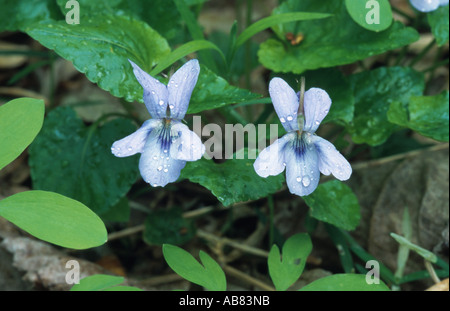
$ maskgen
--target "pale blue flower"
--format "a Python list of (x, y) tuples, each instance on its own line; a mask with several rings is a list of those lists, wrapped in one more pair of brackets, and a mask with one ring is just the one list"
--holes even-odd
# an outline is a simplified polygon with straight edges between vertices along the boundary
[(449, 0), (410, 0), (411, 5), (419, 11), (424, 12), (429, 12), (433, 11), (437, 9), (441, 6), (444, 6), (449, 4)]
[(145, 72), (130, 60), (134, 74), (144, 90), (143, 95), (144, 103), (152, 118), (146, 121), (137, 131), (113, 144), (111, 148), (112, 153), (118, 157), (124, 157), (131, 156), (137, 153), (141, 153), (139, 164), (140, 173), (145, 181), (154, 187), (159, 186), (163, 187), (168, 184), (177, 180), (187, 161), (195, 161), (201, 158), (205, 151), (205, 147), (197, 135), (181, 122), (188, 108), (191, 95), (198, 78), (200, 68), (197, 60), (190, 60), (174, 73), (167, 86)]
[[(347, 180), (353, 172), (350, 164), (330, 142), (316, 135), (315, 132), (329, 111), (331, 104), (330, 96), (324, 90), (317, 88), (312, 88), (304, 93), (304, 98), (303, 117), (298, 118), (299, 108), (299, 96), (282, 78), (273, 78), (269, 85), (269, 92), (276, 112), (287, 133), (261, 152), (254, 163), (254, 168), (257, 174), (264, 178), (282, 173), (286, 167), (286, 182), (291, 193), (301, 196), (305, 196), (311, 194), (319, 184), (320, 172), (325, 175), (333, 174), (338, 180)], [(298, 128), (300, 123), (303, 128)]]

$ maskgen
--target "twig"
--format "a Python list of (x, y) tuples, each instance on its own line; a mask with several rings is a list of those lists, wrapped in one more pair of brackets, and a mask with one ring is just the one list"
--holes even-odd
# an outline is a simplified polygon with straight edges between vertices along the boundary
[(424, 259), (424, 263), (426, 268), (435, 284), (440, 283), (438, 282), (442, 282), (441, 281), (437, 275), (430, 261)]
[(145, 226), (143, 225), (139, 225), (137, 226), (131, 227), (120, 231), (114, 232), (108, 235), (108, 241), (114, 240), (117, 239), (131, 235), (139, 232), (143, 231)]
[(223, 270), (228, 274), (248, 283), (255, 286), (267, 291), (275, 291), (275, 288), (263, 282), (232, 267), (227, 265), (225, 265), (224, 267), (223, 265)]
[(419, 155), (420, 154), (425, 152), (429, 152), (443, 150), (449, 148), (449, 144), (448, 143), (445, 143), (441, 144), (435, 145), (431, 147), (418, 150), (415, 150), (404, 153), (394, 155), (379, 159), (363, 162), (352, 164), (352, 166), (353, 170), (357, 170), (366, 168), (379, 165), (398, 160)]

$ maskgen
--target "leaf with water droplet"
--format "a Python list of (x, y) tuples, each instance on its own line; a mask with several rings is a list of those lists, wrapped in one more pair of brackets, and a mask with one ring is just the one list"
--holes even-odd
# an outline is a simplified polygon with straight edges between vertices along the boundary
[(53, 110), (47, 115), (41, 131), (29, 148), (29, 161), (34, 189), (53, 191), (80, 201), (97, 213), (101, 214), (107, 212), (128, 192), (132, 185), (139, 178), (138, 163), (138, 157), (116, 158), (110, 152), (113, 142), (122, 138), (135, 131), (136, 127), (128, 119), (115, 119), (106, 123), (101, 127), (94, 129), (86, 127), (70, 107), (61, 107)]

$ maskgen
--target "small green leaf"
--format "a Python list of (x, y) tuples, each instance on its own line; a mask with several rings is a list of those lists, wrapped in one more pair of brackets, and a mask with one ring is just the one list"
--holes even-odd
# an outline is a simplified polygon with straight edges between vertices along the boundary
[(204, 287), (209, 290), (214, 291), (226, 291), (226, 280), (225, 275), (219, 264), (210, 257), (209, 255), (202, 251), (199, 253), (201, 264), (190, 254), (184, 250), (176, 246), (168, 244), (163, 244), (163, 254), (166, 261), (169, 266), (173, 270), (179, 275), (189, 281)]
[(309, 235), (305, 233), (302, 233), (291, 236), (284, 244), (282, 250), (282, 256), (277, 245), (273, 245), (268, 257), (268, 267), (270, 276), (277, 290), (282, 291), (287, 290), (301, 275), (304, 269), (306, 262), (306, 260), (312, 249), (312, 243)]
[(438, 46), (441, 46), (448, 42), (449, 38), (449, 5), (439, 7), (437, 10), (427, 13), (427, 17), (433, 34), (436, 39)]
[(436, 255), (429, 251), (411, 242), (405, 238), (401, 236), (394, 233), (390, 233), (391, 237), (395, 239), (399, 244), (407, 247), (411, 250), (415, 252), (427, 260), (433, 263), (436, 263), (438, 259)]
[(143, 234), (144, 241), (149, 244), (154, 245), (160, 245), (165, 243), (178, 245), (186, 243), (194, 237), (195, 233), (195, 228), (192, 221), (182, 217), (182, 212), (180, 208), (174, 208), (167, 210), (158, 210), (150, 212), (145, 221), (145, 228)]
[(30, 98), (20, 98), (11, 101), (1, 106), (0, 107), (0, 170), (19, 156), (34, 139), (41, 129), (43, 122), (45, 110), (44, 101)]
[(388, 0), (369, 0), (365, 1), (357, 0), (345, 0), (345, 4), (348, 12), (354, 21), (363, 27), (371, 31), (379, 32), (387, 29), (392, 23), (393, 19), (392, 12), (390, 4)]
[(379, 284), (374, 283), (370, 285), (366, 280), (366, 276), (362, 274), (336, 274), (329, 276), (316, 280), (300, 289), (300, 291), (389, 291), (389, 289), (381, 280)]
[(80, 201), (88, 206), (98, 214), (106, 213), (125, 196), (139, 176), (138, 165), (138, 155), (126, 158), (118, 158), (111, 154), (110, 148), (114, 141), (118, 140), (134, 132), (137, 127), (129, 120), (120, 118), (107, 122), (101, 126), (93, 125), (86, 127), (81, 119), (77, 117), (72, 108), (68, 107), (58, 107), (50, 112), (46, 118), (41, 132), (29, 148), (29, 161), (34, 189), (54, 191)]
[(0, 215), (37, 238), (58, 245), (68, 248), (77, 249), (85, 249), (95, 247), (104, 244), (107, 239), (107, 232), (103, 223), (99, 217), (87, 207), (79, 202), (56, 193), (43, 191), (26, 191), (14, 195), (0, 201)]
[(239, 202), (258, 199), (275, 192), (280, 189), (284, 180), (283, 174), (276, 176), (270, 176), (267, 178), (262, 178), (257, 175), (253, 167), (254, 160), (248, 159), (247, 153), (243, 159), (230, 159), (221, 164), (216, 163), (212, 160), (207, 160), (204, 158), (195, 162), (188, 162), (182, 173), (182, 178), (186, 178), (193, 182), (198, 183), (211, 191), (214, 196), (216, 196), (221, 203), (226, 206)]
[(122, 97), (129, 101), (137, 100), (142, 101), (142, 89), (135, 77), (128, 59), (132, 60), (147, 72), (162, 60), (170, 51), (167, 41), (145, 23), (125, 16), (95, 16), (84, 20), (78, 25), (69, 25), (64, 21), (35, 24), (26, 30), (29, 35), (46, 47), (53, 50), (62, 57), (72, 62), (77, 70), (85, 74), (90, 81), (97, 83), (99, 87), (118, 97)]
[(353, 122), (348, 128), (352, 136), (352, 140), (357, 144), (366, 143), (374, 146), (384, 143), (394, 131), (398, 129), (398, 125), (389, 122), (387, 113), (392, 102), (398, 101), (403, 105), (407, 104), (412, 95), (422, 95), (425, 85), (423, 74), (419, 73), (408, 67), (381, 67), (370, 71), (366, 71), (350, 76), (350, 80), (354, 94), (355, 100), (355, 113)]
[(360, 219), (360, 207), (357, 198), (350, 187), (337, 180), (333, 180), (320, 184), (313, 193), (307, 196), (303, 197), (306, 203), (310, 208), (310, 215), (319, 220), (329, 223), (346, 230), (353, 230), (358, 226)]
[(423, 135), (440, 141), (449, 141), (449, 91), (445, 91), (440, 94), (432, 96), (412, 96), (407, 104), (399, 102), (392, 102), (387, 113), (388, 120), (393, 123), (406, 127), (418, 132)]
[(241, 89), (237, 87), (230, 85), (227, 81), (210, 70), (205, 66), (201, 65), (200, 74), (196, 85), (193, 91), (188, 109), (188, 113), (192, 114), (207, 110), (223, 107), (230, 104), (248, 101), (259, 98), (262, 95), (253, 93), (245, 89)]

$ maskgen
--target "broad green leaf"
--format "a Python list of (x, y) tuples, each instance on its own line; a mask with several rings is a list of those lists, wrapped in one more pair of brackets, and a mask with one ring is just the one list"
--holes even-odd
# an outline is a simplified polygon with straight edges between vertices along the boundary
[(245, 89), (241, 89), (237, 87), (230, 85), (227, 81), (210, 70), (205, 66), (201, 65), (200, 74), (196, 85), (193, 91), (188, 109), (188, 113), (196, 113), (225, 106), (229, 104), (243, 102), (259, 98), (262, 95), (253, 93)]
[(0, 170), (19, 156), (34, 139), (41, 129), (43, 122), (45, 110), (44, 101), (30, 98), (19, 98), (0, 106)]
[(406, 127), (418, 132), (423, 135), (440, 141), (449, 141), (449, 91), (445, 91), (440, 94), (432, 96), (412, 96), (407, 104), (399, 102), (392, 102), (387, 115), (390, 122)]
[[(399, 22), (394, 22), (387, 30), (380, 32), (375, 32), (364, 29), (355, 23), (347, 12), (344, 1), (328, 0), (319, 1), (315, 0), (287, 0), (274, 10), (273, 15), (289, 12), (313, 12), (334, 14), (333, 16), (325, 19), (282, 24), (273, 28), (279, 39), (269, 39), (261, 44), (258, 56), (261, 63), (266, 67), (276, 72), (292, 72), (298, 74), (308, 70), (347, 64), (409, 44), (419, 39), (418, 33), (412, 28), (406, 27)], [(290, 33), (294, 36), (302, 34), (304, 38), (299, 44), (293, 46), (286, 36)]]
[(392, 12), (390, 4), (388, 0), (369, 0), (365, 1), (357, 0), (345, 0), (345, 4), (348, 12), (353, 20), (361, 26), (369, 30), (377, 32), (382, 31), (388, 28), (392, 23), (393, 19)]
[(259, 199), (275, 192), (280, 189), (284, 180), (283, 174), (276, 176), (270, 176), (267, 178), (262, 178), (257, 175), (253, 167), (254, 159), (249, 159), (246, 153), (243, 159), (229, 159), (220, 164), (216, 163), (212, 160), (208, 160), (204, 158), (195, 162), (188, 162), (181, 173), (182, 178), (186, 178), (193, 182), (198, 183), (211, 191), (214, 196), (225, 206), (240, 202)]
[(124, 197), (138, 177), (138, 156), (123, 158), (118, 158), (111, 154), (110, 148), (114, 141), (118, 140), (134, 132), (136, 128), (128, 119), (115, 119), (106, 123), (101, 127), (96, 126), (86, 127), (70, 107), (61, 107), (53, 110), (47, 116), (42, 130), (29, 149), (30, 156), (29, 161), (34, 189), (54, 191), (80, 201), (88, 206), (98, 214), (106, 213)]
[[(135, 0), (114, 0), (104, 1), (78, 0), (80, 7), (80, 24), (86, 20), (100, 14), (105, 15), (130, 16), (145, 22), (167, 39), (172, 39), (178, 35), (180, 25), (179, 21), (180, 17), (172, 1), (162, 0), (153, 0), (149, 1)], [(70, 9), (65, 7), (68, 0), (56, 0), (64, 16)]]
[(81, 279), (79, 284), (73, 285), (70, 291), (141, 291), (141, 289), (135, 287), (119, 285), (124, 281), (124, 278), (119, 276), (106, 275), (102, 274), (92, 275)]
[(36, 24), (26, 30), (29, 35), (46, 47), (53, 50), (62, 57), (73, 62), (74, 66), (81, 72), (86, 74), (87, 78), (115, 96), (124, 98), (128, 101), (138, 100), (142, 101), (142, 88), (137, 81), (128, 59), (138, 64), (143, 70), (150, 72), (151, 68), (160, 62), (170, 51), (167, 41), (144, 22), (121, 16), (95, 16), (95, 18), (83, 20), (79, 25), (68, 25), (65, 21)]
[(268, 257), (268, 262), (269, 274), (277, 290), (282, 291), (287, 290), (301, 275), (304, 269), (306, 262), (306, 260), (312, 249), (312, 243), (308, 234), (304, 233), (300, 233), (292, 236), (285, 242), (282, 248), (282, 253), (281, 255), (277, 245), (273, 245)]
[(32, 24), (47, 20), (63, 18), (54, 0), (4, 0), (1, 2), (0, 15), (0, 31), (8, 30), (9, 31), (22, 30)]
[(195, 234), (195, 228), (193, 222), (185, 218), (183, 218), (181, 209), (177, 208), (173, 208), (168, 210), (166, 209), (151, 211), (145, 221), (145, 228), (143, 234), (143, 238), (145, 242), (152, 245), (173, 244), (179, 245), (187, 242), (193, 238)]
[(337, 180), (333, 180), (320, 184), (313, 193), (307, 196), (303, 197), (306, 203), (310, 208), (310, 215), (318, 220), (326, 222), (346, 230), (353, 230), (358, 226), (360, 219), (360, 207), (357, 198), (350, 187)]
[[(317, 87), (326, 90), (332, 100), (332, 104), (328, 113), (323, 122), (336, 121), (346, 124), (350, 123), (353, 119), (355, 101), (353, 95), (350, 83), (347, 77), (342, 74), (337, 68), (328, 68), (311, 71), (308, 71), (301, 75), (305, 77), (306, 90), (313, 87)], [(295, 91), (299, 91), (300, 85), (299, 87), (300, 76), (291, 74), (276, 74), (277, 77), (281, 77), (291, 85)]]
[(409, 241), (409, 240), (402, 236), (398, 235), (394, 233), (390, 233), (391, 237), (395, 239), (400, 245), (405, 246), (411, 250), (415, 252), (425, 259), (433, 263), (436, 263), (438, 259), (437, 260), (437, 256), (433, 253)]
[(379, 284), (369, 284), (366, 280), (366, 275), (360, 274), (335, 274), (317, 280), (301, 288), (300, 291), (389, 291), (389, 289), (381, 280)]
[(448, 42), (449, 38), (449, 5), (445, 6), (441, 6), (436, 10), (427, 14), (428, 21), (430, 25), (432, 33), (436, 39), (437, 45), (441, 46)]
[(40, 239), (63, 247), (75, 249), (85, 249), (95, 247), (104, 244), (107, 239), (107, 232), (103, 223), (99, 217), (87, 207), (79, 202), (56, 193), (43, 191), (26, 191), (11, 196), (0, 201), (0, 215), (32, 235)]
[(375, 146), (384, 143), (393, 132), (398, 129), (398, 126), (388, 121), (387, 113), (392, 102), (399, 102), (405, 106), (412, 95), (422, 95), (424, 88), (424, 79), (423, 74), (419, 73), (408, 67), (381, 67), (370, 71), (366, 71), (350, 76), (350, 80), (353, 89), (355, 100), (355, 113), (353, 122), (348, 128), (354, 142), (359, 144), (364, 143)]
[(224, 273), (219, 264), (210, 257), (207, 253), (200, 251), (199, 254), (201, 264), (190, 254), (184, 250), (176, 246), (168, 244), (163, 244), (163, 254), (166, 261), (172, 270), (182, 277), (191, 282), (202, 286), (211, 291), (226, 291), (226, 278)]

